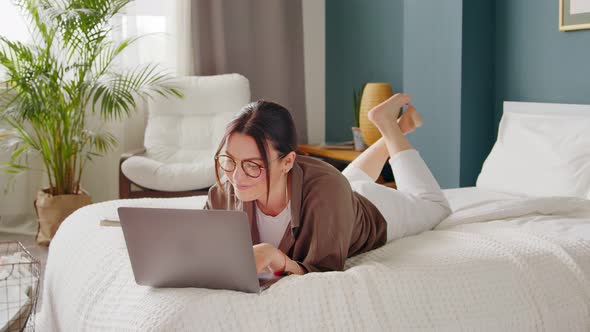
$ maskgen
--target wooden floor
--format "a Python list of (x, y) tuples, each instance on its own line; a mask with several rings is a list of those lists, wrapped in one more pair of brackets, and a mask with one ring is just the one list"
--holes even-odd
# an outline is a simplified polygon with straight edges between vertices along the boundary
[(36, 308), (36, 312), (40, 311), (42, 305), (43, 287), (43, 281), (44, 275), (48, 252), (48, 247), (38, 245), (35, 240), (34, 236), (18, 234), (4, 233), (0, 233), (0, 241), (19, 241), (40, 263), (40, 269), (41, 277), (39, 290), (40, 290), (37, 304)]

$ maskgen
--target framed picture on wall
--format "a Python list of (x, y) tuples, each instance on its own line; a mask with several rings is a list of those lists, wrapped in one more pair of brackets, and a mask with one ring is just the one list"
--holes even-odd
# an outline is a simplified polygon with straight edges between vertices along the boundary
[(590, 0), (559, 0), (559, 30), (564, 31), (586, 29), (590, 29)]

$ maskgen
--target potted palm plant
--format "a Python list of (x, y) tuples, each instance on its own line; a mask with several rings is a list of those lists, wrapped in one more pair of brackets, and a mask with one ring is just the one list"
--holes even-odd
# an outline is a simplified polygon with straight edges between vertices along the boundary
[(111, 39), (112, 19), (132, 0), (13, 0), (28, 20), (33, 41), (30, 45), (0, 37), (0, 66), (4, 71), (4, 86), (0, 91), (0, 120), (7, 128), (0, 131), (0, 148), (10, 152), (10, 161), (3, 165), (3, 171), (15, 175), (30, 168), (30, 156), (37, 155), (43, 163), (49, 186), (39, 190), (35, 204), (39, 222), (38, 243), (47, 245), (64, 218), (79, 207), (90, 204), (90, 196), (80, 187), (80, 180), (87, 162), (106, 153), (117, 144), (117, 139), (107, 131), (91, 128), (89, 118), (96, 115), (103, 121), (121, 120), (135, 110), (139, 101), (158, 95), (169, 97), (183, 97), (175, 85), (173, 77), (152, 63), (128, 69), (117, 66), (116, 59), (138, 38), (132, 38), (116, 42)]

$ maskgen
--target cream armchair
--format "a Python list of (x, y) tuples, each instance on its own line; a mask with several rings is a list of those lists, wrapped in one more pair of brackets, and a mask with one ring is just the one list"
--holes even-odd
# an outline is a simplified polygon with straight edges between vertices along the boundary
[(119, 198), (156, 197), (174, 197), (206, 194), (209, 187), (215, 183), (214, 154), (227, 124), (240, 108), (250, 102), (250, 94), (249, 81), (238, 73), (213, 76), (196, 76), (181, 78), (181, 84), (185, 97), (177, 100), (159, 99), (152, 101), (148, 104), (148, 120), (144, 140), (144, 148), (123, 154), (120, 160)]

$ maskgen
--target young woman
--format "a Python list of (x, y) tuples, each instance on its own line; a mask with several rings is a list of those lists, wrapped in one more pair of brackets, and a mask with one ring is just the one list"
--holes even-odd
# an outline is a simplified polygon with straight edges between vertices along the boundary
[[(228, 125), (215, 157), (217, 182), (210, 190), (205, 208), (243, 210), (249, 215), (257, 272), (269, 270), (278, 274), (300, 274), (323, 271), (343, 270), (346, 258), (380, 247), (389, 241), (431, 229), (452, 212), (437, 182), (420, 156), (403, 135), (421, 125), (421, 116), (410, 103), (411, 97), (406, 94), (396, 94), (369, 112), (369, 118), (382, 133), (382, 138), (366, 150), (341, 173), (329, 164), (310, 157), (296, 155), (296, 130), (290, 113), (283, 107), (272, 102), (258, 101), (246, 105)], [(375, 183), (388, 157), (396, 180), (397, 190)], [(404, 106), (408, 107), (398, 120), (399, 110)]]

